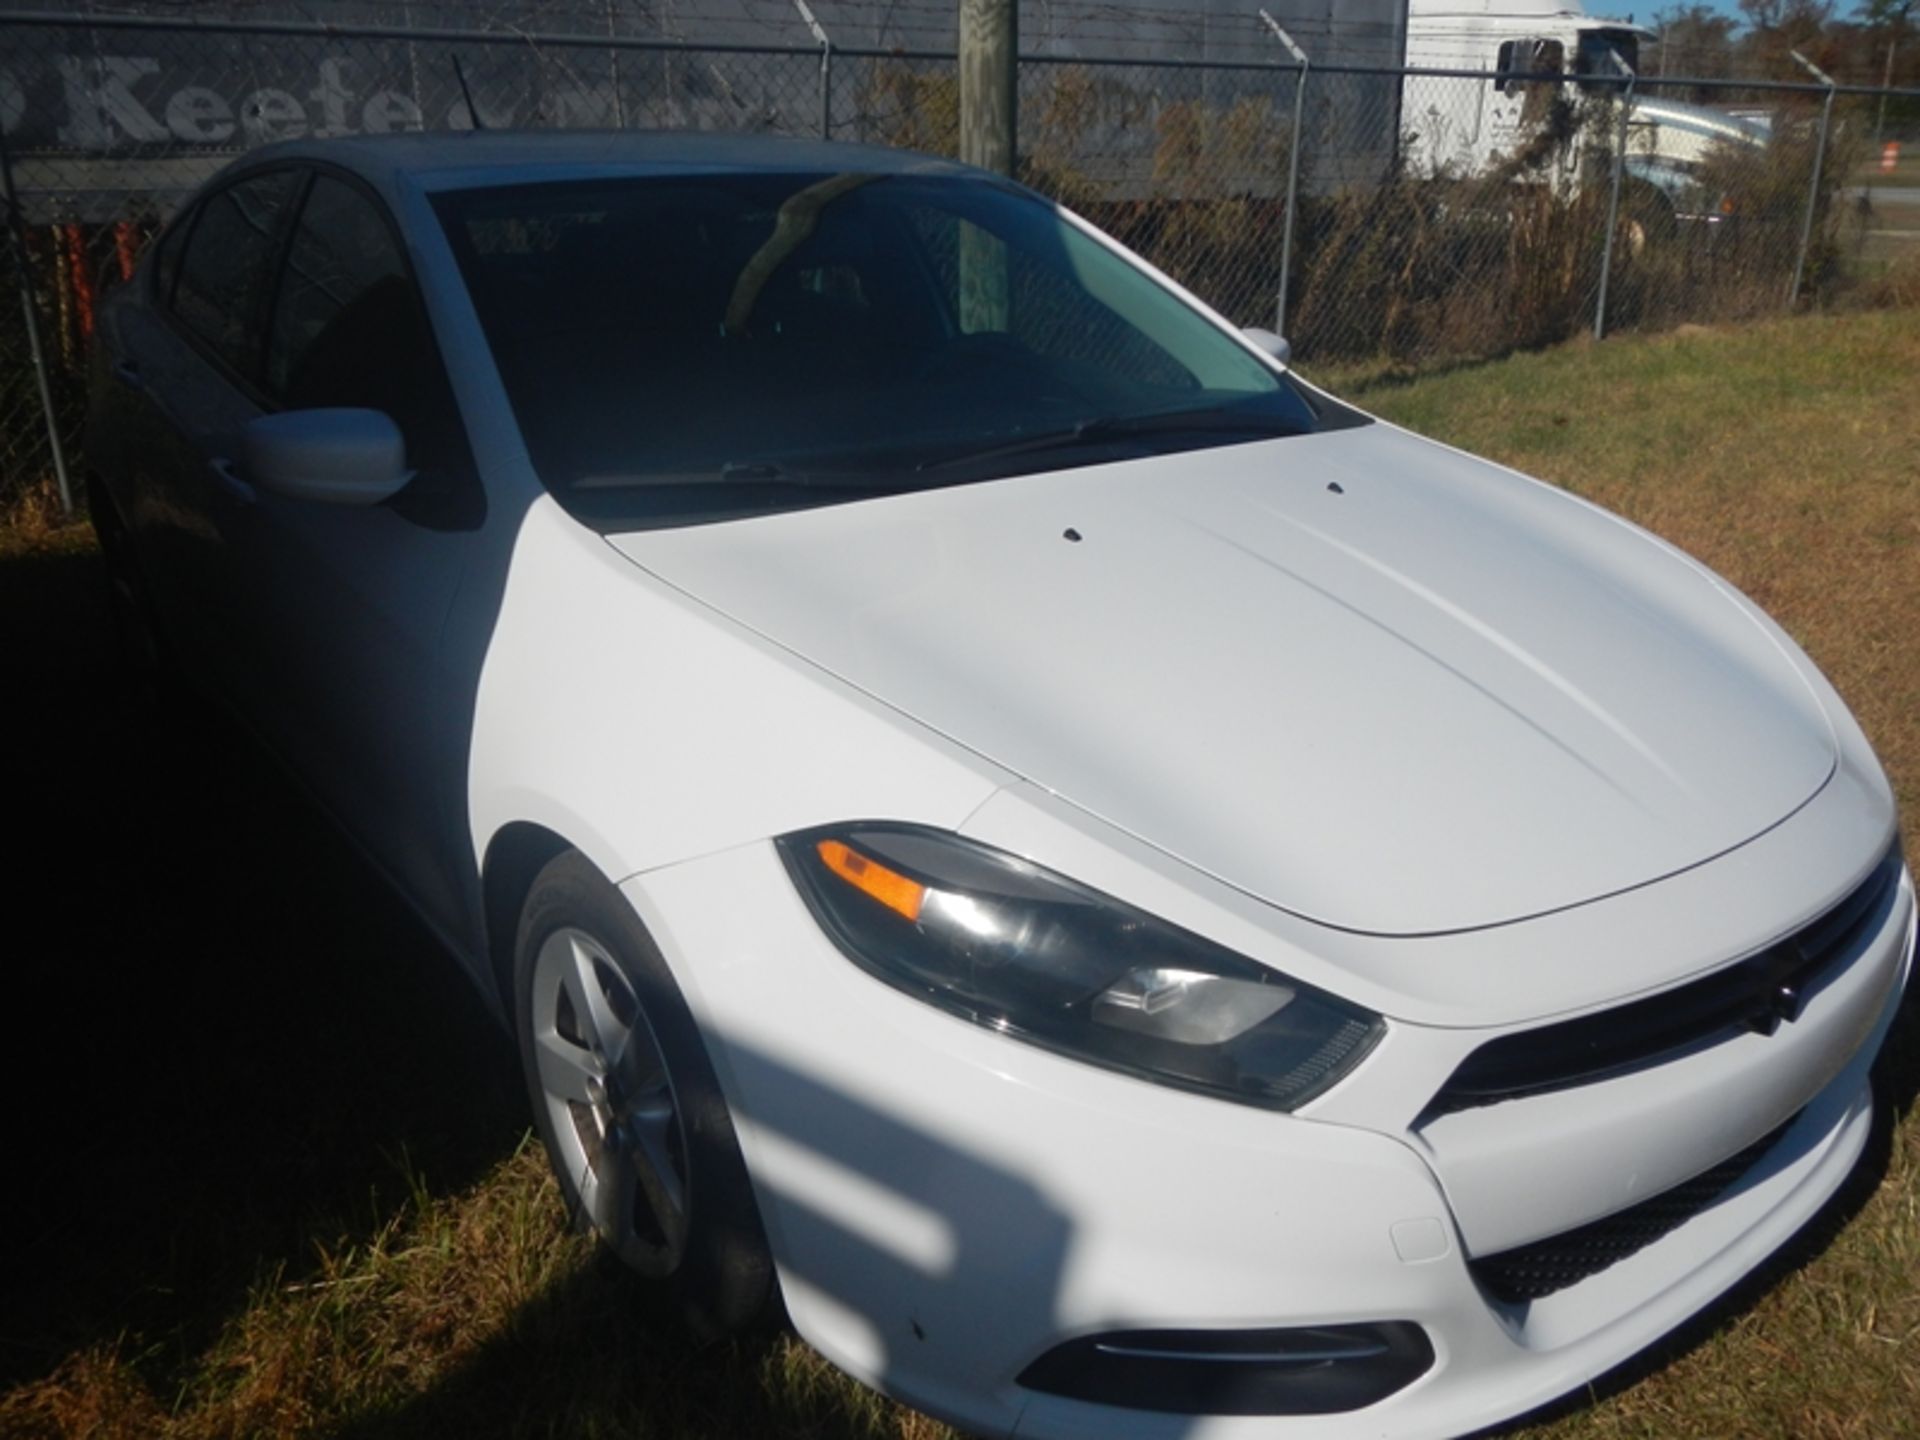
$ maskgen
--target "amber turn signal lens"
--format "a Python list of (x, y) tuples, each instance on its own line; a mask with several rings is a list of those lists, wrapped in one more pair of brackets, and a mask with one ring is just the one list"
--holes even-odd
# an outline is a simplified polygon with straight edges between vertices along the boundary
[(918, 921), (927, 892), (926, 888), (837, 840), (820, 840), (815, 849), (823, 864), (835, 875), (910, 921)]

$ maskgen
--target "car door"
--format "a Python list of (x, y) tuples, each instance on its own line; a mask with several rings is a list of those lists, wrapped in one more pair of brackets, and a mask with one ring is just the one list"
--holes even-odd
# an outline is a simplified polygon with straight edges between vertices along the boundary
[(188, 665), (245, 713), (254, 713), (249, 671), (243, 661), (231, 542), (235, 520), (251, 502), (249, 489), (229, 464), (247, 422), (262, 412), (255, 382), (262, 338), (261, 311), (275, 250), (304, 174), (281, 167), (243, 175), (209, 192), (167, 233), (143, 304), (114, 307), (110, 370), (103, 382), (112, 389), (112, 430), (126, 484), (123, 502), (136, 532), (164, 629)]
[(370, 506), (293, 498), (257, 485), (231, 540), (248, 608), (245, 621), (264, 727), (316, 796), (429, 917), (454, 932), (462, 915), (462, 868), (472, 869), (455, 825), (464, 812), (464, 766), (472, 677), (453, 674), (440, 647), (442, 632), (486, 509), (458, 410), (404, 247), (380, 199), (348, 175), (317, 167), (288, 235), (268, 298), (261, 385), (270, 404), (287, 409), (362, 407), (386, 412), (402, 429), (414, 478), (393, 500)]

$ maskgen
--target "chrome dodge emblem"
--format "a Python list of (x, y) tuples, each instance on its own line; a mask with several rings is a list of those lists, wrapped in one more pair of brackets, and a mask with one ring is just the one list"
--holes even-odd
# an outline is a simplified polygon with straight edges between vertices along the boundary
[(1782, 1022), (1790, 1022), (1799, 1019), (1803, 1003), (1799, 985), (1793, 981), (1783, 980), (1774, 983), (1759, 999), (1755, 1009), (1747, 1018), (1747, 1025), (1756, 1033), (1770, 1036), (1776, 1032)]

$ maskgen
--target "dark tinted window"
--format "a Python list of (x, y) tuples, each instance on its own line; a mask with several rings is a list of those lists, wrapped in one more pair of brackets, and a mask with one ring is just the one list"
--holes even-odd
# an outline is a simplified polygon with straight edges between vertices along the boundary
[[(1052, 258), (1024, 248), (1006, 249), (989, 232), (949, 211), (922, 205), (907, 212), (934, 276), (944, 310), (960, 319), (961, 328), (973, 332), (1002, 332), (1059, 368), (1073, 370), (1095, 366), (1171, 393), (1197, 389), (1197, 380), (1164, 349), (1081, 286), (1060, 283)], [(963, 317), (969, 303), (963, 278), (970, 249), (1004, 256), (1006, 297), (1003, 305), (997, 296), (985, 297), (993, 312), (974, 324)]]
[(1512, 95), (1527, 89), (1529, 80), (1550, 79), (1560, 74), (1563, 67), (1564, 50), (1560, 41), (1545, 39), (1524, 39), (1503, 42), (1497, 53), (1497, 87), (1501, 94)]
[(375, 200), (344, 182), (322, 174), (312, 185), (291, 239), (275, 297), (267, 351), (267, 389), (289, 408), (358, 407), (384, 411), (400, 425), (415, 468), (444, 468), (464, 460), (464, 444), (451, 391), (419, 297), (394, 234)]
[(241, 374), (251, 377), (256, 370), (259, 351), (257, 303), (278, 225), (295, 189), (298, 172), (281, 169), (225, 188), (207, 199), (187, 241), (171, 303), (178, 316)]
[[(1613, 57), (1617, 55), (1629, 72), (1638, 68), (1638, 36), (1630, 30), (1581, 30), (1576, 53), (1575, 68), (1577, 74), (1612, 82), (1615, 87), (1624, 80), (1624, 73)], [(1583, 89), (1591, 90), (1608, 87), (1589, 81), (1582, 84)]]
[(405, 264), (382, 216), (371, 201), (349, 185), (321, 175), (311, 189), (294, 233), (277, 295), (267, 359), (267, 384), (272, 393), (285, 395), (291, 378), (299, 374), (304, 386), (313, 384), (315, 363), (337, 347), (338, 328), (344, 316), (351, 327), (353, 310), (371, 293), (390, 295), (409, 290)]

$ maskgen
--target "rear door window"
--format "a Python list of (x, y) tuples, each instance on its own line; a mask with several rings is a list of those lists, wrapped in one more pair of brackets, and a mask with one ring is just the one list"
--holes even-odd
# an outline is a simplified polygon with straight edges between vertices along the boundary
[[(367, 367), (384, 367), (386, 359), (362, 346), (359, 353), (343, 354), (343, 337), (356, 328), (356, 317), (375, 313), (391, 303), (412, 304), (411, 286), (403, 259), (374, 203), (338, 179), (323, 175), (316, 178), (293, 235), (277, 294), (267, 356), (267, 389), (294, 405), (341, 403), (334, 394)], [(404, 323), (404, 317), (388, 316), (390, 324)]]
[(244, 180), (216, 192), (203, 203), (180, 258), (178, 278), (173, 287), (172, 308), (178, 319), (242, 377), (252, 380), (257, 374), (260, 349), (259, 311), (262, 289), (279, 231), (301, 175), (295, 169), (281, 169)]

